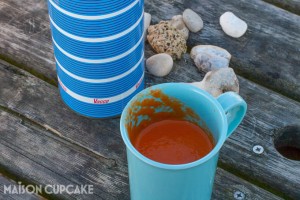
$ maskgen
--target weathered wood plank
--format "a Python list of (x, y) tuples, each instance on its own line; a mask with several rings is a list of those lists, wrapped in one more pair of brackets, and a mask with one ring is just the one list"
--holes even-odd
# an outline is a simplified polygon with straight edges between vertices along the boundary
[(52, 47), (47, 9), (47, 1), (42, 0), (18, 1), (10, 0), (0, 1), (0, 58), (13, 63), (50, 82), (56, 83), (55, 66)]
[[(103, 199), (107, 200), (120, 199), (128, 199), (128, 193), (127, 174), (120, 172), (114, 162), (98, 156), (81, 148), (76, 145), (67, 142), (55, 136), (47, 131), (35, 126), (25, 119), (20, 118), (4, 111), (0, 111), (0, 120), (1, 124), (0, 128), (1, 138), (0, 145), (1, 153), (0, 162), (1, 168), (4, 168), (11, 173), (27, 182), (44, 186), (48, 184), (55, 185), (93, 185), (93, 194), (87, 194), (79, 195), (69, 194), (65, 192), (57, 195), (57, 197), (71, 199), (75, 197), (87, 199)], [(50, 195), (51, 198), (56, 195)]]
[[(282, 198), (272, 195), (269, 194), (271, 193), (266, 192), (260, 188), (254, 185), (248, 183), (242, 179), (238, 178), (238, 180), (236, 177), (222, 169), (218, 168), (217, 173), (217, 175), (215, 179), (214, 191), (212, 197), (213, 200), (220, 200), (235, 199), (234, 196), (236, 193), (236, 196), (239, 191), (240, 192), (245, 195), (244, 196), (243, 200), (278, 200)], [(218, 174), (222, 174), (224, 176), (219, 176)]]
[[(299, 50), (300, 42), (300, 17), (271, 5), (260, 0), (241, 0), (228, 1), (224, 0), (200, 1), (195, 0), (191, 1), (178, 0), (174, 1), (164, 0), (145, 0), (145, 10), (153, 15), (153, 22), (157, 22), (162, 19), (170, 19), (173, 15), (182, 13), (185, 8), (192, 8), (201, 15), (204, 21), (204, 29), (199, 33), (194, 34), (192, 33), (188, 41), (189, 47), (199, 44), (213, 44), (226, 48), (233, 55), (231, 66), (240, 74), (257, 82), (300, 101), (300, 72), (299, 68), (300, 64)], [(55, 70), (50, 39), (49, 23), (46, 5), (46, 1), (42, 0), (5, 0), (0, 3), (0, 26), (2, 27), (0, 31), (0, 57), (16, 64), (52, 83), (56, 82)], [(227, 10), (233, 11), (250, 25), (246, 35), (239, 39), (234, 39), (227, 36), (222, 31), (218, 21), (220, 15)]]
[[(230, 1), (222, 0), (212, 0), (199, 2), (198, 0), (177, 0), (173, 1), (165, 0), (146, 0), (144, 10), (152, 14), (152, 22), (156, 23), (161, 20), (166, 20), (177, 14), (181, 14), (185, 8), (191, 8), (201, 16), (204, 22), (204, 27), (198, 34), (191, 33), (188, 40), (188, 46), (192, 47), (198, 44), (210, 44), (219, 46), (228, 50), (232, 55), (230, 66), (235, 69), (237, 73), (260, 84), (270, 88), (295, 99), (300, 100), (300, 42), (300, 16), (293, 14), (281, 9), (259, 0), (234, 0)], [(219, 18), (225, 11), (231, 11), (248, 23), (248, 29), (245, 35), (238, 39), (232, 38), (226, 35), (222, 30), (219, 24)]]
[[(279, 134), (278, 130), (285, 127), (292, 126), (300, 124), (300, 103), (289, 99), (243, 78), (238, 77), (240, 84), (240, 95), (244, 98), (248, 105), (248, 110), (245, 118), (242, 123), (231, 137), (226, 141), (224, 146), (221, 150), (220, 157), (220, 163), (234, 171), (242, 174), (253, 181), (263, 184), (266, 188), (279, 190), (287, 196), (298, 199), (300, 196), (300, 161), (290, 160), (285, 158), (278, 153), (274, 146), (273, 140)], [(183, 59), (175, 64), (175, 69), (167, 77), (163, 79), (152, 76), (147, 76), (147, 86), (149, 86), (164, 82), (190, 82), (202, 80), (204, 73), (198, 73), (189, 55), (184, 55)], [(264, 149), (264, 153), (260, 155), (255, 154), (252, 150), (255, 145), (261, 145)], [(146, 58), (154, 54), (151, 50), (146, 52)], [(292, 191), (290, 188), (294, 188)]]
[(45, 199), (35, 194), (27, 194), (29, 193), (21, 194), (10, 194), (6, 191), (4, 191), (4, 186), (10, 187), (8, 186), (14, 187), (18, 187), (19, 185), (15, 182), (9, 179), (8, 179), (0, 174), (0, 199), (7, 200), (40, 200)]
[[(66, 194), (49, 197), (58, 198), (71, 199), (75, 197), (77, 199), (103, 199), (107, 200), (112, 199), (120, 199), (124, 200), (129, 199), (128, 181), (127, 173), (120, 172), (117, 166), (109, 166), (103, 158), (99, 159), (97, 155), (86, 151), (76, 145), (63, 141), (58, 137), (36, 126), (26, 119), (21, 118), (5, 111), (0, 111), (0, 131), (1, 135), (0, 148), (1, 150), (0, 165), (6, 168), (19, 177), (23, 179), (27, 179), (36, 185), (61, 184), (65, 185), (70, 184), (76, 185), (85, 184), (93, 184), (94, 194), (73, 196)], [(253, 185), (221, 169), (218, 169), (214, 188), (213, 199), (231, 199), (236, 191), (242, 191), (245, 195), (246, 199), (277, 200), (282, 199), (272, 194)], [(123, 150), (125, 150), (124, 145), (121, 145)], [(125, 162), (121, 164), (125, 166)]]
[[(221, 152), (220, 158), (220, 162), (228, 166), (232, 169), (255, 181), (258, 181), (269, 189), (274, 189), (286, 195), (294, 198), (299, 196), (300, 166), (300, 162), (296, 161), (292, 161), (284, 158), (275, 150), (272, 141), (274, 137), (275, 130), (293, 124), (300, 124), (300, 104), (284, 97), (239, 77), (241, 88), (241, 94), (249, 104), (249, 110), (245, 119), (241, 125), (226, 143)], [(2, 89), (0, 92), (0, 105), (8, 108), (23, 115), (44, 127), (50, 129), (60, 137), (93, 152), (106, 159), (116, 163), (120, 172), (126, 173), (126, 157), (119, 131), (119, 119), (101, 120), (94, 120), (85, 118), (75, 114), (62, 103), (56, 88), (40, 80), (25, 72), (3, 62), (0, 68), (0, 82)], [(203, 74), (198, 73), (188, 55), (185, 55), (184, 59), (175, 63), (174, 69), (169, 76), (164, 79), (146, 75), (147, 86), (164, 82), (189, 82), (203, 79)], [(265, 149), (265, 153), (256, 156), (252, 151), (252, 147), (256, 144), (261, 144)], [(147, 57), (154, 52), (147, 50)]]
[(281, 8), (289, 11), (294, 13), (298, 15), (300, 15), (300, 1), (298, 0), (264, 0), (264, 1), (272, 4)]

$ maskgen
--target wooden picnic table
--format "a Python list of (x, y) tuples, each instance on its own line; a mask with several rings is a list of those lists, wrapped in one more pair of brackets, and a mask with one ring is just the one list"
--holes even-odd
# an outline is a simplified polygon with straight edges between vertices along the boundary
[[(90, 119), (77, 115), (64, 104), (59, 96), (47, 9), (47, 2), (43, 0), (0, 0), (0, 7), (0, 169), (0, 199), (123, 199), (130, 199), (125, 146), (122, 141), (119, 129), (119, 118), (109, 119)], [(240, 94), (248, 104), (248, 112), (241, 125), (226, 142), (221, 150), (212, 199), (220, 200), (235, 199), (259, 199), (263, 200), (286, 199), (300, 200), (300, 34), (300, 5), (299, 0), (284, 1), (280, 0), (202, 0), (145, 0), (145, 11), (152, 14), (152, 24), (169, 19), (173, 16), (182, 13), (184, 9), (191, 8), (201, 16), (204, 22), (204, 28), (198, 33), (191, 33), (187, 43), (189, 49), (198, 44), (211, 44), (226, 48), (232, 55), (230, 66), (239, 76)], [(4, 185), (17, 185), (21, 183), (25, 185), (46, 185), (51, 184), (70, 185), (93, 184), (94, 194), (71, 195), (66, 193), (58, 194), (4, 194)], [(190, 82), (202, 80), (205, 74), (198, 71), (189, 55), (185, 54), (181, 60), (174, 63), (174, 68), (170, 74), (164, 78), (158, 78), (146, 73), (146, 86), (167, 82)], [(245, 35), (237, 40), (224, 34), (219, 24), (219, 17), (226, 11), (231, 11), (248, 23), (248, 29)], [(151, 48), (146, 43), (146, 58), (154, 54)], [(252, 149), (257, 145), (264, 151), (258, 152)], [(279, 148), (286, 153), (283, 155), (278, 152)]]

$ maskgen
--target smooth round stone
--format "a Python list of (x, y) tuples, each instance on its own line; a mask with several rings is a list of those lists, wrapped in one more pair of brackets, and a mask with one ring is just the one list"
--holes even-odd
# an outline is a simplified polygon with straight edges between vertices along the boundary
[(190, 9), (186, 9), (183, 13), (183, 20), (185, 24), (190, 31), (195, 33), (199, 31), (203, 28), (203, 22), (200, 16), (192, 10)]
[(151, 21), (151, 14), (144, 12), (144, 36), (148, 35), (147, 34), (147, 30), (150, 25)]
[(161, 77), (165, 76), (169, 74), (173, 67), (173, 61), (172, 57), (168, 54), (164, 53), (160, 53), (153, 56), (152, 56), (146, 60), (146, 67), (149, 72), (150, 73), (155, 76)]
[(217, 56), (215, 56), (211, 54), (203, 53), (199, 53), (201, 54), (197, 54), (194, 60), (195, 64), (200, 71), (202, 71), (206, 72), (222, 68), (225, 68), (229, 66), (229, 60), (223, 57)]
[(190, 55), (192, 59), (195, 59), (196, 55), (202, 53), (202, 54), (205, 53), (212, 55), (221, 57), (225, 58), (229, 60), (231, 59), (231, 54), (226, 50), (220, 47), (212, 45), (198, 45), (194, 47), (193, 47), (191, 51)]
[(228, 35), (235, 38), (238, 38), (245, 34), (246, 31), (248, 26), (246, 22), (239, 18), (231, 12), (226, 12), (220, 16), (220, 24), (224, 32)]
[(183, 36), (185, 40), (187, 40), (189, 35), (189, 30), (186, 26), (183, 20), (183, 19), (182, 15), (176, 15), (175, 17), (174, 15), (170, 21), (171, 26), (172, 26), (178, 30), (178, 32), (180, 32)]
[(231, 58), (231, 54), (226, 50), (220, 47), (212, 45), (196, 45), (198, 46), (193, 47), (190, 54), (191, 58), (194, 60), (195, 64), (199, 70), (207, 72), (209, 71), (228, 67)]

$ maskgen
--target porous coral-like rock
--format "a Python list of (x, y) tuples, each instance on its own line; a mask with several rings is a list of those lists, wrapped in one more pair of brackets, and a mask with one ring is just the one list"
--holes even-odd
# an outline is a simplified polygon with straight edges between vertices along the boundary
[(183, 53), (185, 53), (187, 49), (186, 42), (186, 41), (182, 35), (178, 30), (172, 26), (171, 26), (170, 22), (166, 21), (162, 21), (158, 24), (149, 26), (148, 30), (148, 34), (147, 37), (148, 41), (154, 50), (158, 53), (166, 53), (170, 55), (174, 59), (180, 59)]

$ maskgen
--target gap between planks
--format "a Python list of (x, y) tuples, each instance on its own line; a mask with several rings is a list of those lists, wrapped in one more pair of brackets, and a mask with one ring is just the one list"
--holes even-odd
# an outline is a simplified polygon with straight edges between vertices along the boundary
[(60, 139), (59, 141), (64, 142), (67, 144), (72, 144), (81, 152), (94, 157), (100, 160), (104, 163), (109, 167), (117, 167), (117, 164), (114, 158), (108, 158), (91, 149), (86, 147), (79, 143), (69, 138), (64, 136), (56, 130), (50, 127), (49, 125), (45, 124), (41, 124), (19, 113), (15, 112), (15, 111), (1, 105), (0, 106), (0, 110), (4, 111), (19, 118), (22, 123), (25, 122), (37, 127), (38, 127), (42, 130), (45, 130), (53, 135), (59, 137), (55, 139), (61, 138)]
[[(245, 77), (299, 101), (300, 99), (300, 88), (297, 80), (300, 76), (297, 66), (300, 62), (298, 57), (299, 49), (296, 48), (300, 43), (298, 35), (300, 34), (299, 27), (300, 17), (259, 0), (249, 0), (222, 1), (214, 0), (201, 2), (201, 6), (197, 6), (197, 0), (186, 1), (182, 0), (171, 1), (165, 0), (146, 0), (144, 9), (152, 14), (153, 22), (157, 22), (162, 19), (170, 19), (173, 15), (182, 13), (183, 9), (187, 7), (192, 7), (197, 13), (202, 14), (205, 25), (199, 34), (193, 34), (192, 32), (187, 44), (191, 47), (199, 43), (204, 44), (212, 44), (226, 48), (233, 55), (231, 66), (241, 75)], [(57, 84), (53, 55), (47, 10), (46, 1), (42, 0), (6, 0), (3, 4), (0, 16), (0, 23), (3, 27), (0, 33), (0, 53), (3, 58), (8, 61), (55, 85)], [(233, 39), (225, 35), (222, 31), (218, 22), (218, 17), (226, 10), (230, 10), (248, 22), (249, 29), (243, 37), (238, 39)], [(29, 22), (30, 20), (34, 21), (34, 28)], [(286, 47), (282, 50), (282, 46)]]
[(298, 0), (262, 0), (268, 3), (273, 4), (275, 6), (279, 7), (283, 9), (294, 13), (298, 15), (300, 15), (300, 1)]
[[(91, 196), (87, 195), (83, 196), (78, 195), (77, 198), (114, 200), (112, 199), (129, 199), (128, 192), (128, 185), (125, 183), (125, 188), (117, 182), (115, 178), (110, 180), (114, 182), (116, 188), (112, 190), (114, 194), (118, 190), (123, 191), (115, 196), (106, 196), (102, 192), (101, 188), (105, 190), (111, 190), (104, 185), (97, 182), (102, 179), (93, 179), (93, 183), (88, 179), (81, 180), (80, 176), (88, 178), (93, 169), (95, 169), (109, 176), (113, 176), (117, 172), (112, 169), (100, 167), (92, 168), (96, 166), (101, 166), (102, 162), (97, 159), (90, 160), (89, 156), (79, 153), (74, 162), (71, 154), (64, 157), (65, 152), (73, 150), (73, 144), (66, 145), (54, 137), (48, 137), (47, 131), (40, 129), (42, 127), (36, 127), (29, 122), (20, 120), (21, 118), (5, 111), (0, 111), (0, 117), (2, 124), (0, 131), (2, 130), (2, 138), (0, 145), (2, 156), (0, 162), (19, 176), (16, 177), (32, 180), (27, 184), (49, 184), (49, 181), (56, 184), (68, 184), (73, 183), (82, 184), (91, 183), (96, 185), (95, 189), (100, 196)], [(282, 199), (225, 171), (219, 168), (217, 171), (212, 200), (223, 199), (231, 199), (236, 191), (244, 192), (246, 199), (269, 200), (279, 200)], [(64, 199), (73, 197), (66, 194), (55, 196), (48, 197), (54, 199), (60, 198)], [(118, 178), (124, 179), (127, 183), (127, 175)], [(15, 137), (16, 141), (12, 143), (8, 142)], [(65, 167), (65, 170), (60, 170), (59, 166)], [(21, 167), (21, 171), (15, 169)], [(13, 163), (10, 159), (14, 159)]]
[[(8, 102), (7, 106), (17, 112), (25, 112), (26, 116), (35, 121), (39, 121), (39, 123), (45, 123), (45, 119), (51, 119), (46, 123), (52, 124), (51, 127), (56, 127), (57, 130), (63, 134), (68, 135), (67, 137), (74, 139), (81, 143), (88, 148), (102, 152), (101, 154), (106, 154), (106, 158), (108, 155), (109, 157), (118, 158), (119, 163), (123, 163), (125, 156), (123, 147), (120, 149), (115, 147), (118, 144), (112, 144), (111, 148), (107, 145), (112, 142), (106, 138), (104, 141), (98, 140), (96, 150), (94, 145), (99, 137), (99, 133), (97, 133), (97, 125), (95, 124), (97, 121), (98, 127), (102, 124), (104, 126), (108, 125), (109, 126), (118, 127), (118, 120), (114, 119), (115, 120), (93, 120), (84, 118), (76, 115), (72, 112), (68, 111), (64, 106), (61, 107), (62, 104), (58, 105), (54, 102), (60, 101), (59, 97), (53, 91), (53, 87), (46, 84), (24, 72), (12, 66), (10, 66), (9, 69), (11, 73), (10, 76), (12, 80), (8, 79), (9, 80), (3, 80), (7, 87), (11, 80), (13, 85), (21, 81), (21, 82), (25, 81), (26, 85), (22, 84), (21, 88), (17, 87), (22, 91), (25, 92), (23, 98), (19, 99), (14, 99), (16, 101)], [(180, 64), (189, 66), (191, 62), (187, 57), (179, 64), (175, 64), (174, 74), (170, 76), (171, 79), (164, 80), (149, 76), (147, 76), (148, 85), (160, 83), (157, 81), (170, 82), (180, 79), (182, 81), (186, 81), (187, 79), (194, 80), (199, 79), (199, 74), (195, 71), (191, 70), (189, 73), (191, 74), (185, 74), (185, 77), (183, 77), (184, 73), (181, 73), (184, 68), (179, 68)], [(74, 127), (76, 131), (80, 131), (84, 135), (83, 128), (87, 130), (90, 129), (89, 134), (93, 135), (90, 142), (87, 143), (85, 142), (90, 140), (80, 137), (80, 140), (74, 136), (77, 134), (72, 132), (68, 133), (69, 131), (65, 132), (66, 125), (62, 125), (61, 121), (57, 121), (58, 124), (54, 126), (53, 122), (54, 122), (56, 118), (60, 118), (61, 120), (65, 120), (69, 119), (71, 121), (65, 121), (65, 123), (69, 123), (68, 127)], [(51, 110), (44, 112), (47, 117), (42, 119), (43, 108), (39, 106), (41, 102), (35, 97), (31, 97), (26, 95), (31, 95), (31, 89), (43, 96), (44, 95), (51, 99), (43, 99), (41, 105), (45, 105)], [(54, 109), (54, 107), (63, 109), (61, 110), (56, 110), (57, 112), (59, 111), (60, 115), (50, 117), (53, 112), (49, 111)], [(113, 135), (107, 137), (113, 137), (115, 141), (113, 143), (117, 142), (117, 143), (121, 142), (120, 138), (116, 137), (117, 135), (113, 134)], [(35, 100), (34, 108), (28, 107), (28, 103), (32, 102), (32, 98), (36, 99)], [(113, 133), (117, 132), (115, 128), (109, 128), (104, 130)], [(0, 102), (1, 104), (1, 98), (12, 95), (8, 92), (7, 95), (0, 95)], [(80, 128), (75, 128), (73, 124), (82, 124), (83, 126), (80, 125)], [(248, 170), (247, 166), (243, 166), (244, 173)], [(234, 151), (234, 149), (230, 148), (231, 150), (225, 154), (232, 155), (230, 151)], [(222, 152), (221, 154), (221, 160), (228, 160), (228, 156), (222, 159)], [(36, 85), (37, 85), (43, 88), (40, 92)], [(261, 87), (254, 85), (253, 84), (249, 89), (252, 87), (258, 87), (256, 90)], [(21, 102), (27, 102), (27, 104), (21, 105)], [(31, 101), (27, 101), (26, 98), (31, 98)], [(63, 116), (61, 114), (66, 112), (67, 115)], [(282, 101), (286, 101), (284, 97), (282, 97)], [(225, 145), (227, 148), (232, 146), (230, 145)], [(244, 79), (243, 84), (247, 83)], [(145, 53), (154, 53), (149, 51)], [(123, 171), (126, 170), (126, 166), (125, 166)], [(99, 145), (103, 147), (99, 149)], [(11, 68), (16, 69), (12, 71)], [(102, 135), (104, 132), (102, 128)], [(237, 144), (231, 143), (235, 146)], [(271, 93), (270, 91), (264, 91)], [(196, 70), (194, 67), (192, 69)], [(90, 123), (94, 121), (95, 123)], [(110, 150), (108, 154), (108, 149)], [(9, 89), (10, 92), (12, 89)], [(46, 101), (50, 100), (50, 102)], [(26, 105), (26, 107), (22, 106)], [(52, 88), (51, 90), (48, 89)], [(34, 112), (39, 111), (36, 113)], [(230, 163), (233, 164), (235, 163)]]

